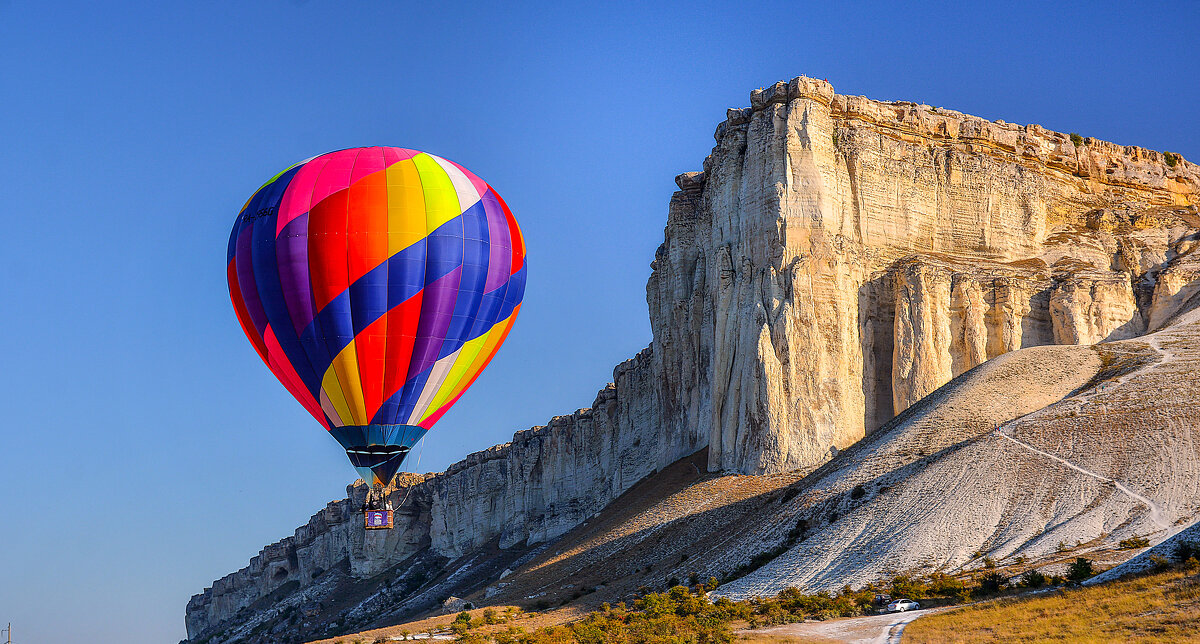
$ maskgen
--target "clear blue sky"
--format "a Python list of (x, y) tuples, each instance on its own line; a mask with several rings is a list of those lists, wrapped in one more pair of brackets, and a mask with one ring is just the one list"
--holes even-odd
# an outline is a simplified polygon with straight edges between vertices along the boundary
[(506, 441), (513, 432), (588, 405), (616, 365), (651, 341), (643, 291), (677, 173), (699, 169), (726, 107), (747, 105), (750, 89), (801, 74), (828, 78), (841, 93), (913, 101), (1200, 157), (1199, 4), (1081, 3), (1075, 8), (1003, 3), (816, 4), (686, 2), (645, 9), (545, 5), (527, 8), (394, 2), (63, 3), (0, 0), (0, 275), (5, 419), (0, 428), (0, 623), (13, 621), (18, 644), (72, 641), (158, 643), (182, 639), (184, 603), (214, 579), (241, 567), (264, 545), (288, 535), (355, 477), (342, 452), (268, 373), (239, 329), (229, 303), (224, 275), (227, 234), (240, 206), (262, 182), (291, 163), (333, 149), (367, 144), (419, 148), (460, 162), (493, 184), (511, 206), (526, 233), (530, 270), (523, 314), (497, 360), (427, 438), (421, 469), (439, 470), (467, 453)]

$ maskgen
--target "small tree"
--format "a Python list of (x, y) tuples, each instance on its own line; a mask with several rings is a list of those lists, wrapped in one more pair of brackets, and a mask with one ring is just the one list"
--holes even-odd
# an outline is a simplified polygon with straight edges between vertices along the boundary
[(979, 579), (980, 590), (984, 593), (995, 593), (1000, 591), (1007, 584), (1007, 578), (995, 571), (989, 571), (981, 576)]
[(1020, 581), (1021, 586), (1032, 589), (1040, 588), (1046, 584), (1047, 580), (1044, 574), (1035, 569), (1032, 569), (1023, 574)]
[(1083, 144), (1083, 137), (1076, 133), (1070, 133), (1070, 139), (1075, 146), (1076, 147), (1081, 147)]
[(1089, 559), (1082, 557), (1078, 557), (1068, 565), (1068, 579), (1074, 582), (1079, 582), (1086, 579), (1094, 574), (1092, 563)]
[(453, 633), (460, 636), (465, 635), (472, 627), (470, 614), (466, 610), (457, 615), (450, 628)]

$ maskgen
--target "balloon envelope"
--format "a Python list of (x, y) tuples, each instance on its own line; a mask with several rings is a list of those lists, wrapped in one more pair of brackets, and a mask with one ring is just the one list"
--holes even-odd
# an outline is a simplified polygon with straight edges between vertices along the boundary
[(453, 405), (493, 357), (517, 317), (525, 286), (525, 247), (517, 224), (504, 201), (487, 183), (453, 162), (420, 151), (372, 146), (331, 152), (290, 167), (258, 189), (240, 212), (229, 240), (227, 273), (232, 303), (243, 329), (264, 362), (290, 393), (337, 439), (367, 484), (388, 484), (412, 446)]

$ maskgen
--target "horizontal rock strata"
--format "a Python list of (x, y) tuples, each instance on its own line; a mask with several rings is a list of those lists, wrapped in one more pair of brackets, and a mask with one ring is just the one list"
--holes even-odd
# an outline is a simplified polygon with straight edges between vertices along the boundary
[(652, 346), (621, 366), (591, 407), (515, 435), (512, 442), (470, 456), (441, 474), (404, 479), (391, 495), (398, 507), (398, 530), (365, 533), (356, 511), (364, 490), (351, 487), (349, 500), (332, 503), (289, 538), (264, 549), (247, 567), (219, 580), (187, 604), (188, 637), (208, 633), (271, 594), (309, 586), (322, 571), (347, 564), (351, 575), (368, 579), (422, 551), (453, 560), (495, 543), (502, 548), (546, 542), (577, 526), (646, 475), (708, 446), (708, 470), (764, 475), (817, 466), (860, 440), (958, 375), (1009, 351), (1043, 345), (1078, 345), (1127, 338), (1162, 328), (1200, 299), (1200, 265), (1191, 259), (1199, 238), (1200, 168), (1175, 155), (981, 118), (927, 105), (837, 95), (827, 82), (802, 77), (751, 92), (750, 107), (729, 110), (702, 171), (680, 174), (646, 289), (653, 339)]
[(730, 109), (701, 172), (681, 174), (647, 290), (657, 360), (663, 364), (663, 422), (698, 427), (709, 434), (710, 469), (765, 474), (813, 465), (848, 446), (960, 372), (1009, 350), (1045, 344), (1086, 344), (1144, 333), (1153, 304), (1147, 298), (1166, 261), (1194, 247), (1200, 173), (1194, 164), (1159, 152), (981, 118), (925, 105), (836, 95), (828, 83), (803, 77), (752, 92), (750, 108)]

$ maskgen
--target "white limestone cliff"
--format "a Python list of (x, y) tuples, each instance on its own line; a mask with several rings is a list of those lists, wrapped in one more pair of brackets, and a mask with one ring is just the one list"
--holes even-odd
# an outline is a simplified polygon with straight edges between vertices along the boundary
[(729, 110), (703, 172), (682, 174), (647, 290), (657, 360), (663, 364), (663, 422), (697, 426), (709, 433), (710, 469), (765, 474), (812, 465), (849, 445), (964, 370), (1010, 350), (1045, 344), (1085, 344), (1144, 333), (1147, 325), (1135, 287), (1153, 285), (1154, 271), (1193, 240), (1200, 173), (1186, 160), (1171, 164), (1158, 152), (1068, 136), (1041, 128), (990, 121), (930, 106), (836, 95), (828, 83), (802, 77), (751, 93), (751, 108)]
[(460, 558), (494, 545), (502, 549), (547, 542), (580, 524), (648, 474), (708, 446), (709, 470), (765, 475), (821, 464), (952, 379), (996, 356), (1027, 347), (1118, 340), (1161, 328), (1200, 297), (1200, 267), (1189, 255), (1200, 239), (1200, 168), (1188, 161), (1138, 148), (984, 119), (930, 106), (837, 95), (828, 83), (802, 77), (751, 93), (751, 107), (729, 110), (701, 172), (680, 174), (646, 289), (653, 339), (651, 346), (614, 370), (614, 382), (601, 390), (592, 406), (514, 435), (512, 442), (471, 455), (440, 474), (404, 478), (391, 495), (398, 508), (396, 530), (366, 532), (360, 522), (361, 484), (295, 532), (188, 602), (188, 637), (209, 633), (274, 592), (302, 592), (345, 561), (354, 577), (370, 578), (415, 555)]
[(348, 488), (348, 499), (331, 503), (291, 536), (265, 548), (244, 569), (220, 579), (189, 602), (185, 619), (190, 638), (205, 632), (287, 585), (300, 588), (313, 584), (325, 572), (348, 563), (351, 576), (369, 579), (419, 553), (428, 552), (445, 560), (454, 560), (494, 542), (501, 548), (541, 543), (559, 536), (601, 510), (609, 502), (645, 476), (703, 447), (705, 435), (661, 433), (650, 352), (645, 351), (615, 368), (614, 382), (599, 392), (592, 407), (554, 418), (545, 426), (517, 432), (510, 443), (473, 454), (440, 474), (399, 476), (388, 493), (396, 510), (394, 529), (381, 531), (365, 531), (360, 511), (367, 491), (360, 481)]

